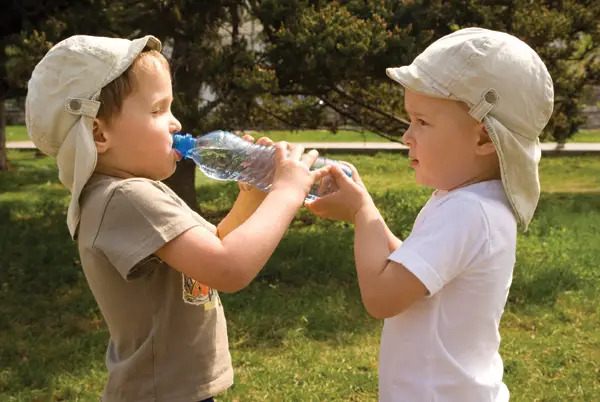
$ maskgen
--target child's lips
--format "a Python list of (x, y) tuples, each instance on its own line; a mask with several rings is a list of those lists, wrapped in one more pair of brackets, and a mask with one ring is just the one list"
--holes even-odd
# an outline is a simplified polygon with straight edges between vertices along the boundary
[(182, 155), (181, 154), (177, 149), (173, 149), (174, 152), (176, 156), (176, 160), (179, 161), (183, 159)]

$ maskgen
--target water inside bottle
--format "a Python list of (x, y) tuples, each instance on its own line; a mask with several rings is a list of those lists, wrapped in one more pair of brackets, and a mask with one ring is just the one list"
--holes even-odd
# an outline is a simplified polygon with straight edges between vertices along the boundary
[[(264, 191), (268, 191), (272, 182), (274, 171), (273, 167), (274, 159), (265, 158), (265, 153), (242, 152), (238, 149), (211, 147), (200, 147), (190, 151), (190, 157), (195, 160), (200, 170), (209, 177), (218, 180), (228, 181), (233, 180), (245, 181)], [(311, 201), (331, 193), (338, 189), (334, 179), (330, 176), (326, 176), (312, 186), (306, 200)], [(309, 169), (314, 170), (327, 164), (335, 162), (321, 158)]]
[(200, 170), (209, 177), (218, 180), (236, 180), (240, 179), (239, 166), (247, 165), (245, 156), (234, 150), (221, 148), (202, 148), (195, 149), (190, 152), (190, 156), (195, 160)]

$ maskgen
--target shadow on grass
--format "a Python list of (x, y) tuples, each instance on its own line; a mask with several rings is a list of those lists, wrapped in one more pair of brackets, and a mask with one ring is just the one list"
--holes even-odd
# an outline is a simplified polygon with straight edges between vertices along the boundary
[[(509, 294), (509, 303), (513, 303), (516, 305), (532, 305), (550, 306), (555, 303), (559, 295), (567, 291), (576, 290), (580, 289), (582, 282), (581, 276), (565, 267), (556, 267), (540, 272), (535, 275), (528, 275), (524, 276), (516, 275)], [(519, 268), (524, 270), (524, 267)]]
[(12, 394), (25, 389), (48, 389), (52, 387), (52, 378), (63, 372), (84, 374), (89, 370), (90, 364), (98, 364), (102, 361), (107, 337), (100, 319), (95, 302), (87, 287), (80, 266), (75, 244), (71, 240), (67, 229), (64, 204), (51, 198), (43, 197), (38, 201), (26, 203), (4, 201), (0, 202), (0, 250), (0, 363), (3, 372), (0, 378), (0, 391)]
[(0, 172), (0, 188), (3, 192), (16, 191), (21, 191), (25, 187), (33, 186), (50, 182), (58, 182), (57, 170), (54, 158), (36, 156), (35, 152), (29, 151), (11, 151), (8, 158), (13, 166), (11, 170)]

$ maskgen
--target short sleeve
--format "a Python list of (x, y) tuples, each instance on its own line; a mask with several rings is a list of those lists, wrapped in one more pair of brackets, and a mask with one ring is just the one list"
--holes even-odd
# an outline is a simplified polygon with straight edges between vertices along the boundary
[(115, 188), (107, 203), (93, 246), (104, 254), (117, 269), (124, 279), (131, 279), (130, 274), (136, 265), (150, 256), (158, 249), (184, 232), (193, 227), (201, 224), (181, 200), (169, 194), (152, 181), (139, 179), (125, 181)]
[(486, 253), (489, 242), (489, 227), (485, 213), (479, 201), (468, 197), (450, 197), (436, 205), (432, 205), (420, 221), (416, 224), (408, 238), (387, 259), (401, 264), (418, 278), (428, 290), (430, 295), (435, 294), (454, 278), (469, 268), (476, 259), (483, 257), (482, 253)]

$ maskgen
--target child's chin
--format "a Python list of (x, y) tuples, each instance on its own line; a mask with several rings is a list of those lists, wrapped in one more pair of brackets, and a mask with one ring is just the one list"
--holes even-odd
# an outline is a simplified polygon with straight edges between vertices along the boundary
[(167, 179), (173, 175), (175, 171), (175, 166), (172, 170), (153, 174), (152, 177), (149, 177), (151, 180), (160, 181)]
[(175, 173), (177, 166), (175, 163), (174, 165), (170, 171), (165, 174), (163, 178), (160, 179), (161, 181), (167, 179), (173, 175)]
[(415, 176), (415, 180), (418, 185), (428, 187), (435, 187), (431, 182), (431, 181), (421, 177), (417, 174)]

